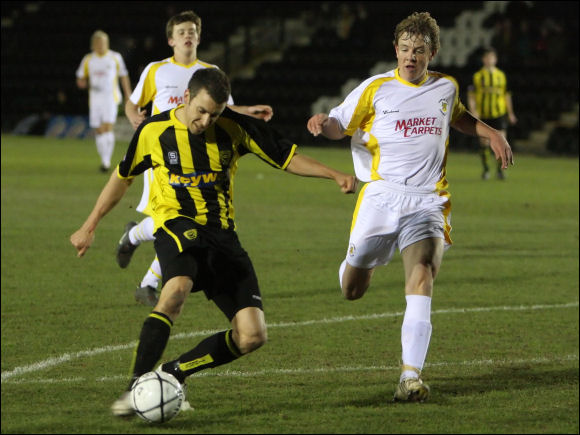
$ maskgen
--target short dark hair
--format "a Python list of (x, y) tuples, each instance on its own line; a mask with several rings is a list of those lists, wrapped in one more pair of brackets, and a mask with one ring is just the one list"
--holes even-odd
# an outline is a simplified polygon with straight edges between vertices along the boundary
[(166, 34), (168, 39), (173, 38), (173, 29), (175, 25), (181, 24), (185, 22), (193, 22), (196, 26), (196, 32), (199, 39), (201, 32), (201, 19), (194, 11), (188, 10), (190, 11), (184, 11), (178, 14), (171, 17), (168, 21), (166, 25)]
[(228, 101), (231, 91), (230, 81), (226, 74), (218, 68), (203, 68), (196, 71), (192, 76), (188, 84), (188, 87), (190, 98), (194, 98), (201, 89), (205, 89), (213, 100), (217, 103), (220, 104)]
[(497, 54), (495, 49), (493, 47), (489, 46), (486, 46), (481, 49), (481, 55), (482, 57), (490, 53), (492, 53)]

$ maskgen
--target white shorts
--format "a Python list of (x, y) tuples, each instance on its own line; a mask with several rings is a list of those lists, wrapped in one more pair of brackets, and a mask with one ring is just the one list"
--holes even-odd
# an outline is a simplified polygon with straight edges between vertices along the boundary
[(112, 96), (103, 96), (95, 93), (91, 93), (89, 103), (89, 123), (90, 127), (95, 129), (106, 123), (111, 124), (115, 124), (118, 112), (118, 105)]
[(367, 183), (360, 192), (354, 214), (346, 260), (352, 266), (368, 269), (389, 263), (397, 247), (401, 251), (408, 246), (426, 238), (444, 238), (446, 249), (452, 244), (449, 234), (451, 230), (450, 221), (450, 202), (448, 196), (431, 191), (399, 185), (380, 180)]

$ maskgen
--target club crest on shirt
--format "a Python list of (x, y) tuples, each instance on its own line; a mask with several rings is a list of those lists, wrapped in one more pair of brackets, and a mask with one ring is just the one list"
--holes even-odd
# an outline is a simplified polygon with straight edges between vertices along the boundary
[(219, 151), (220, 166), (221, 164), (222, 168), (230, 167), (229, 166), (232, 159), (232, 152), (228, 150), (224, 150), (226, 151)]
[(188, 230), (183, 233), (184, 237), (188, 239), (189, 240), (195, 240), (197, 237), (197, 230), (195, 229), (192, 229)]
[(356, 250), (356, 246), (352, 243), (349, 245), (348, 252), (349, 256), (354, 256)]
[(440, 101), (439, 99), (440, 110), (443, 115), (446, 115), (448, 110), (448, 103), (446, 99), (441, 99)]

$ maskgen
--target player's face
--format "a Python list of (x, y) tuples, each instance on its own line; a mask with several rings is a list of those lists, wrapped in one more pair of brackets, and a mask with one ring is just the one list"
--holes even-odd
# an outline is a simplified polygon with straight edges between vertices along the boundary
[(497, 62), (497, 57), (495, 53), (493, 52), (487, 52), (483, 57), (483, 65), (487, 68), (492, 68), (496, 66)]
[(99, 55), (103, 55), (107, 52), (109, 44), (108, 43), (108, 39), (103, 37), (96, 37), (93, 41), (92, 47), (95, 52)]
[(198, 39), (196, 24), (192, 22), (184, 22), (174, 26), (172, 36), (169, 40), (169, 45), (175, 49), (183, 51), (191, 51), (197, 48), (199, 44), (199, 37)]
[(398, 63), (399, 75), (405, 80), (412, 83), (417, 83), (424, 79), (430, 60), (434, 57), (428, 44), (426, 44), (422, 35), (411, 35), (404, 33), (399, 38), (395, 47)]
[(209, 128), (219, 117), (225, 108), (227, 103), (225, 102), (220, 104), (216, 103), (208, 93), (206, 89), (202, 89), (192, 98), (190, 97), (189, 90), (185, 90), (185, 104), (184, 119), (189, 131), (195, 135), (199, 135)]

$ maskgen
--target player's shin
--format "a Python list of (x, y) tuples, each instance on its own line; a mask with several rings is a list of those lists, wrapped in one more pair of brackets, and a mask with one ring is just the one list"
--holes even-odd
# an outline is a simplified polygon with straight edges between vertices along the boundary
[(173, 323), (167, 316), (161, 313), (153, 311), (145, 321), (140, 334), (139, 342), (135, 350), (134, 357), (132, 375), (132, 379), (129, 386), (130, 387), (134, 380), (140, 376), (152, 370), (161, 357), (168, 341)]
[(230, 362), (238, 358), (242, 355), (232, 338), (232, 330), (226, 330), (213, 335), (205, 339), (194, 348), (188, 352), (183, 354), (176, 360), (163, 364), (162, 370), (173, 374), (179, 381), (183, 383), (186, 377), (202, 370), (219, 366)]
[(406, 295), (407, 305), (401, 330), (402, 358), (403, 367), (401, 376), (401, 380), (405, 378), (414, 377), (419, 377), (425, 361), (429, 345), (432, 330), (432, 326), (430, 321), (431, 303), (431, 298), (427, 296), (415, 295)]

